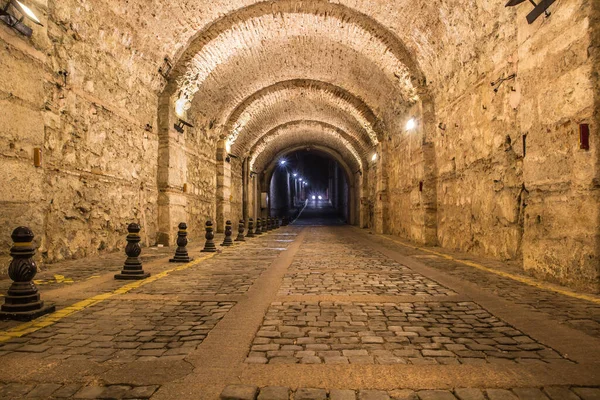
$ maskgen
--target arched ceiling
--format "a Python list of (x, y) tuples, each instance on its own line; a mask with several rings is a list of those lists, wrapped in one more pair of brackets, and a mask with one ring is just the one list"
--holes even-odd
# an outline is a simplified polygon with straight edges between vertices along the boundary
[(382, 127), (370, 108), (358, 98), (341, 88), (324, 82), (303, 79), (284, 81), (265, 88), (255, 93), (240, 104), (229, 117), (224, 128), (229, 142), (233, 144), (232, 153), (239, 155), (239, 150), (248, 148), (248, 141), (256, 140), (261, 128), (269, 119), (273, 119), (279, 113), (284, 113), (290, 120), (302, 113), (314, 119), (316, 115), (333, 124), (339, 123), (347, 127), (349, 132), (360, 134), (358, 140), (362, 142), (365, 148), (376, 145), (382, 134)]
[(304, 120), (319, 121), (335, 127), (348, 133), (356, 144), (356, 149), (362, 154), (369, 151), (377, 143), (377, 139), (370, 125), (355, 112), (356, 110), (340, 99), (330, 96), (327, 92), (292, 90), (290, 94), (287, 90), (277, 95), (263, 97), (260, 102), (253, 103), (251, 110), (247, 110), (253, 114), (244, 114), (246, 123), (231, 131), (238, 134), (237, 140), (232, 142), (232, 153), (241, 156), (245, 155), (243, 151), (248, 151), (268, 132), (274, 128), (292, 121), (300, 121)]
[(343, 157), (345, 161), (350, 167), (355, 172), (362, 169), (365, 161), (357, 152), (345, 133), (334, 127), (329, 125), (313, 121), (297, 121), (292, 123), (280, 126), (269, 132), (252, 148), (250, 158), (250, 166), (252, 171), (259, 172), (265, 170), (278, 154), (288, 149), (300, 146), (304, 146), (319, 145), (334, 150)]
[[(354, 161), (364, 159), (378, 144), (386, 127), (397, 127), (405, 114), (427, 90), (413, 42), (408, 46), (390, 29), (376, 19), (354, 7), (322, 1), (279, 0), (264, 2), (250, 2), (212, 21), (197, 32), (180, 52), (165, 93), (169, 96), (171, 110), (181, 114), (192, 107), (196, 125), (210, 127), (217, 136), (228, 139), (233, 155), (244, 156), (250, 154), (256, 160), (267, 147), (259, 144), (268, 142), (281, 148), (274, 142), (293, 139), (281, 134), (273, 134), (278, 128), (292, 122), (311, 121), (331, 128), (310, 131), (312, 135), (306, 135), (296, 128), (296, 139), (308, 144), (330, 145), (332, 136), (323, 132), (344, 132), (344, 138), (338, 140), (348, 150), (339, 154), (351, 154)], [(354, 6), (365, 6), (360, 1)]]

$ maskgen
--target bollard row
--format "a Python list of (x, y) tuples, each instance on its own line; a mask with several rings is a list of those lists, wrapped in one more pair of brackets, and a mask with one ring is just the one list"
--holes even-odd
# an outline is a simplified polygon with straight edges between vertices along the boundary
[[(37, 273), (37, 265), (33, 259), (36, 250), (33, 244), (34, 234), (28, 227), (18, 227), (12, 233), (13, 245), (10, 250), (12, 260), (8, 269), (8, 274), (12, 282), (0, 310), (0, 319), (10, 319), (22, 321), (29, 321), (55, 311), (55, 304), (47, 304), (42, 301), (37, 287), (33, 281)], [(138, 223), (130, 223), (128, 227), (127, 244), (125, 248), (126, 259), (120, 273), (113, 276), (118, 280), (140, 280), (148, 278), (151, 274), (144, 271), (142, 261), (140, 257), (142, 250), (140, 243), (141, 239), (140, 235), (141, 227)], [(238, 224), (238, 233), (234, 243), (232, 239), (232, 221), (226, 221), (224, 242), (220, 246), (229, 247), (237, 243), (245, 242), (247, 238), (253, 238), (290, 223), (285, 215), (282, 219), (269, 217), (265, 218), (249, 219), (247, 228), (244, 220), (240, 220)], [(189, 255), (187, 250), (188, 240), (187, 224), (183, 222), (178, 225), (177, 246), (174, 257), (168, 261), (175, 263), (187, 263), (193, 260)], [(212, 221), (208, 220), (205, 225), (205, 243), (202, 252), (209, 253), (217, 252), (217, 248), (214, 242), (214, 231)]]

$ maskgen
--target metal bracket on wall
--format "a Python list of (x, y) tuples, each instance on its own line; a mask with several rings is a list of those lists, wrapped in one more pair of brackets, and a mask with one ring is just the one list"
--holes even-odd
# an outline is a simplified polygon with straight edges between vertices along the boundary
[[(528, 0), (534, 7), (533, 11), (528, 14), (526, 18), (529, 24), (532, 24), (543, 12), (547, 18), (552, 14), (547, 10), (556, 0), (543, 0), (538, 4), (533, 0)], [(522, 3), (527, 0), (510, 0), (506, 5), (506, 7), (512, 7)]]

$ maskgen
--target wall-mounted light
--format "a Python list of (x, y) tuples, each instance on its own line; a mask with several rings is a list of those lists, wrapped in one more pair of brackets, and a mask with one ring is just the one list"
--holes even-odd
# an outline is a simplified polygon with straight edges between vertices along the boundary
[(185, 121), (180, 118), (178, 122), (179, 123), (174, 124), (174, 127), (176, 131), (183, 134), (184, 132), (184, 127), (188, 127), (192, 128), (195, 127), (191, 124)]
[(416, 122), (414, 118), (411, 118), (407, 121), (406, 126), (406, 130), (411, 130), (415, 128), (416, 126)]
[(373, 162), (377, 160), (378, 156), (377, 157), (377, 153), (374, 153), (371, 158), (371, 159)]
[[(19, 1), (17, 0), (10, 0), (3, 9), (0, 9), (0, 19), (6, 24), (25, 36), (30, 37), (32, 36), (32, 29), (23, 23), (24, 18), (26, 17), (37, 25), (43, 26), (39, 19), (31, 9)], [(21, 15), (19, 19), (14, 13), (17, 12)]]
[[(548, 9), (556, 0), (543, 0), (537, 5), (534, 0), (528, 0), (534, 7), (533, 11), (528, 14), (526, 18), (529, 24), (532, 24), (543, 12), (545, 15), (547, 19), (551, 14)], [(505, 7), (512, 7), (521, 4), (527, 0), (509, 0)]]
[(293, 177), (297, 177), (297, 173), (293, 173)]
[(301, 182), (304, 180), (301, 178), (298, 180)]
[(186, 98), (182, 97), (175, 102), (175, 109), (176, 115), (180, 118), (184, 117), (186, 112), (188, 108), (188, 102)]
[(285, 159), (281, 159), (283, 160), (280, 160), (279, 164), (282, 166), (286, 166), (285, 165), (287, 161)]

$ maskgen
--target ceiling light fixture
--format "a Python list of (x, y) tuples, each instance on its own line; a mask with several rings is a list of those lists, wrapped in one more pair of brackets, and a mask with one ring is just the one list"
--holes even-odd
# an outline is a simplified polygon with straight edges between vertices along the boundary
[[(44, 26), (39, 19), (31, 9), (19, 1), (17, 0), (10, 0), (3, 9), (0, 9), (0, 19), (6, 24), (25, 36), (31, 37), (33, 32), (32, 29), (23, 23), (24, 18), (26, 17), (37, 25)], [(14, 15), (14, 11), (10, 11), (11, 8), (21, 14), (20, 18)]]

